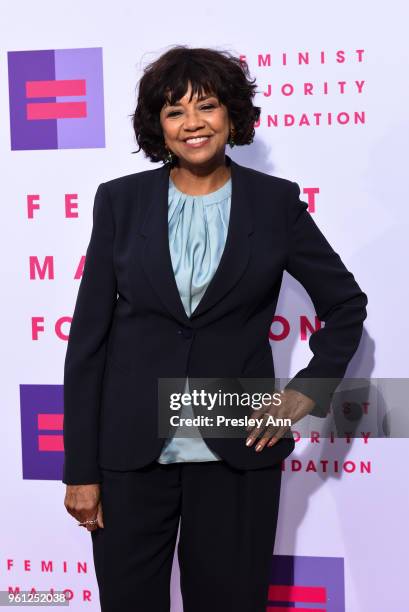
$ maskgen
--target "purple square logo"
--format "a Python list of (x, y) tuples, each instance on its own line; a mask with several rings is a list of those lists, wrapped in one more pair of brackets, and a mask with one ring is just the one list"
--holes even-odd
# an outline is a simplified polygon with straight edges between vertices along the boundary
[(22, 446), (23, 479), (61, 480), (64, 456), (63, 435), (63, 385), (20, 385), (21, 426)]
[(11, 144), (11, 150), (28, 150), (92, 148), (105, 148), (102, 48), (74, 49), (26, 51), (16, 51), (8, 52), (8, 66)]
[(336, 557), (319, 557), (274, 555), (271, 570), (267, 612), (281, 612), (285, 610), (296, 610), (306, 612), (345, 612), (344, 559)]

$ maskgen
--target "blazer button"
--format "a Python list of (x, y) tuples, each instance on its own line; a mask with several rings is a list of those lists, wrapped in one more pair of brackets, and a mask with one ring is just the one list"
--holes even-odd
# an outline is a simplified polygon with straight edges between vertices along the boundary
[(183, 336), (184, 338), (188, 339), (193, 337), (193, 330), (192, 330), (188, 328), (183, 328), (178, 330), (178, 334)]

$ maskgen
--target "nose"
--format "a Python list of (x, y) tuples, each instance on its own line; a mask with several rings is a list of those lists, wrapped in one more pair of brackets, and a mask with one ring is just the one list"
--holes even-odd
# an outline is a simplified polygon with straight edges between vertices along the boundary
[(184, 129), (191, 131), (201, 128), (204, 124), (203, 119), (202, 120), (196, 110), (192, 109), (193, 110), (187, 110), (185, 114), (185, 119), (183, 125)]

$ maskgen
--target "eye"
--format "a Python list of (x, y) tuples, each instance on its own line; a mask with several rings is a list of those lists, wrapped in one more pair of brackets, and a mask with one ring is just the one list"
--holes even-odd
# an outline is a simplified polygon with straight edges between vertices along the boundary
[[(202, 110), (212, 109), (215, 108), (216, 105), (212, 103), (208, 103), (203, 105), (199, 108)], [(169, 111), (171, 112), (167, 113), (167, 117), (172, 117), (180, 113), (182, 111)]]

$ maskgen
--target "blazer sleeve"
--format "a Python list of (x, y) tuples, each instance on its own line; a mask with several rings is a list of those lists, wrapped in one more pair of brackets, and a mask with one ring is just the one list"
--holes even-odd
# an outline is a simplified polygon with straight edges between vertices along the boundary
[(113, 250), (114, 222), (108, 189), (103, 182), (97, 188), (93, 208), (93, 224), (90, 240), (87, 248), (83, 273), (78, 292), (70, 330), (64, 366), (64, 387), (63, 391), (64, 403), (63, 433), (64, 447), (63, 482), (67, 484), (90, 484), (102, 482), (98, 464), (98, 449), (100, 397), (104, 370), (107, 339), (117, 298), (117, 286), (113, 263)]
[(318, 317), (325, 325), (310, 336), (309, 345), (313, 355), (307, 366), (299, 371), (285, 387), (298, 390), (316, 402), (310, 414), (320, 417), (327, 415), (332, 395), (344, 376), (347, 366), (357, 349), (362, 335), (364, 321), (367, 315), (366, 306), (368, 301), (366, 295), (360, 288), (351, 272), (346, 268), (341, 259), (328, 242), (308, 212), (308, 204), (300, 200), (300, 186), (292, 181), (288, 201), (288, 233), (289, 246), (286, 270), (303, 285), (312, 300)]

